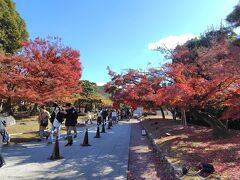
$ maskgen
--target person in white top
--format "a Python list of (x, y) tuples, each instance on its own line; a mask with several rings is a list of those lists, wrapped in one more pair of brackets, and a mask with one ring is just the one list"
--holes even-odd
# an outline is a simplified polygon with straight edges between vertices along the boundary
[(87, 121), (86, 119), (85, 124), (89, 124), (88, 123), (89, 120), (91, 124), (93, 124), (92, 121), (92, 115), (90, 111), (88, 111), (87, 114)]
[(112, 121), (116, 123), (117, 121), (117, 113), (114, 109), (111, 114)]
[(54, 130), (56, 130), (56, 139), (59, 139), (60, 137), (60, 133), (61, 125), (64, 120), (65, 115), (67, 114), (65, 110), (64, 112), (63, 109), (59, 106), (56, 104), (54, 104), (54, 108), (55, 108), (51, 115), (50, 121), (52, 124), (52, 126), (50, 130), (50, 137), (48, 143), (48, 144), (52, 144), (53, 142), (53, 138)]

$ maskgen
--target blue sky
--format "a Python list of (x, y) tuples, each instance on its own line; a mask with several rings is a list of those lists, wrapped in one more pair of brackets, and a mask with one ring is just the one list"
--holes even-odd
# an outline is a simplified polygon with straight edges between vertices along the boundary
[[(173, 41), (180, 38), (180, 41), (189, 36), (197, 36), (204, 32), (211, 25), (218, 26), (232, 10), (234, 6), (238, 3), (238, 0), (70, 0), (66, 1), (62, 0), (35, 0), (31, 1), (25, 0), (14, 0), (18, 11), (26, 22), (28, 31), (31, 39), (36, 37), (57, 36), (61, 37), (64, 44), (80, 51), (83, 68), (83, 72), (82, 79), (87, 79), (94, 82), (107, 82), (109, 79), (106, 68), (109, 65), (114, 71), (121, 72), (122, 69), (133, 68), (145, 68), (148, 66), (155, 66), (163, 62), (163, 56), (158, 52), (150, 50), (161, 42), (173, 44)], [(148, 65), (149, 61), (153, 65)]]

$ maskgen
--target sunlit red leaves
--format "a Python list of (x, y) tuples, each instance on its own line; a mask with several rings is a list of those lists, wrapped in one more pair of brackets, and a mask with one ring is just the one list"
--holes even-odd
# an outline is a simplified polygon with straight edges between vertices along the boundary
[[(173, 58), (178, 60), (171, 64), (167, 64), (162, 68), (154, 68), (144, 71), (139, 71), (131, 69), (124, 73), (120, 74), (114, 73), (110, 71), (112, 81), (109, 82), (106, 89), (113, 95), (113, 101), (117, 99), (128, 104), (137, 102), (138, 105), (147, 106), (151, 101), (153, 106), (177, 107), (185, 109), (194, 108), (204, 108), (211, 104), (216, 108), (229, 107), (227, 112), (222, 116), (225, 118), (238, 117), (236, 110), (240, 106), (239, 102), (240, 68), (240, 48), (232, 45), (225, 38), (220, 38), (218, 39), (213, 39), (210, 47), (196, 49), (193, 53), (185, 47), (178, 47), (177, 52)], [(188, 61), (191, 57), (193, 61)]]
[(28, 71), (28, 76), (32, 77), (32, 81), (33, 85), (35, 91), (38, 95), (37, 101), (47, 101), (57, 99), (63, 99), (69, 97), (74, 93), (78, 93), (79, 89), (79, 80), (81, 76), (81, 65), (79, 61), (80, 56), (79, 52), (68, 47), (64, 47), (61, 43), (60, 39), (56, 38), (52, 38), (44, 39), (38, 38), (33, 41), (30, 41), (23, 46), (23, 50), (22, 55), (25, 59), (24, 68)]
[(0, 84), (2, 90), (1, 94), (4, 98), (11, 97), (15, 99), (17, 98), (28, 101), (42, 103), (48, 101), (69, 99), (73, 93), (77, 93), (80, 91), (79, 84), (79, 80), (81, 76), (82, 68), (81, 70), (80, 56), (79, 52), (68, 47), (63, 46), (58, 38), (49, 38), (45, 39), (37, 38), (35, 40), (31, 40), (22, 43), (23, 49), (20, 55), (16, 55), (11, 57), (0, 56), (0, 61), (2, 67), (0, 71), (1, 75)]
[(174, 58), (178, 59), (181, 58), (189, 52), (188, 48), (184, 47), (182, 48), (177, 50), (176, 54), (175, 52)]
[[(212, 42), (212, 46), (209, 48), (203, 48), (198, 50), (198, 55), (194, 62), (182, 63), (183, 61), (176, 62), (167, 66), (166, 72), (167, 76), (175, 81), (172, 87), (174, 88), (169, 87), (167, 93), (164, 90), (164, 93), (173, 95), (173, 97), (168, 99), (167, 103), (184, 106), (185, 101), (185, 107), (193, 107), (204, 108), (207, 104), (211, 103), (215, 105), (220, 107), (224, 105), (231, 106), (235, 105), (230, 103), (235, 98), (240, 98), (233, 94), (237, 94), (239, 87), (236, 85), (240, 82), (239, 73), (239, 69), (240, 65), (239, 60), (239, 56), (233, 56), (233, 54), (239, 54), (240, 49), (235, 47), (234, 48), (224, 39), (220, 39), (222, 40)], [(178, 53), (176, 58), (180, 58)], [(184, 53), (182, 51), (181, 57)]]
[(30, 99), (35, 97), (35, 95), (31, 93), (32, 89), (31, 84), (28, 78), (25, 77), (25, 71), (23, 70), (22, 69), (20, 65), (23, 61), (23, 59), (22, 59), (17, 56), (13, 56), (9, 57), (2, 55), (0, 55), (0, 82), (0, 87), (1, 91), (0, 92), (1, 98), (5, 99), (9, 97), (13, 97), (16, 99), (21, 99), (21, 97), (25, 97), (27, 95), (26, 99)]

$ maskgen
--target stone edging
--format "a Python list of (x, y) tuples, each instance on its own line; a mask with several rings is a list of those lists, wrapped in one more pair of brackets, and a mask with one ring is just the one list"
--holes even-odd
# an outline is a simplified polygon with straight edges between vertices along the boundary
[(159, 153), (160, 159), (160, 160), (162, 164), (164, 167), (165, 169), (166, 167), (166, 172), (175, 180), (180, 180), (182, 175), (182, 168), (176, 166), (171, 163), (166, 156), (166, 152), (165, 154), (164, 152), (156, 143), (153, 137), (152, 138), (152, 134), (147, 131), (145, 127), (141, 124), (141, 121), (140, 123), (143, 129), (145, 129), (147, 136), (154, 148), (155, 150), (156, 148), (158, 155)]

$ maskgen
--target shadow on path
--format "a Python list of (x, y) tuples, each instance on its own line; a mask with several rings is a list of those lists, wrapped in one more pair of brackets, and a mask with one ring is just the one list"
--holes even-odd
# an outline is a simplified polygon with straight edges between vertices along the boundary
[(92, 180), (99, 179), (127, 179), (128, 151), (130, 136), (130, 124), (127, 122), (120, 122), (118, 125), (114, 125), (112, 129), (108, 130), (98, 139), (94, 138), (97, 128), (95, 124), (88, 126), (89, 132), (89, 141), (92, 146), (86, 147), (79, 146), (82, 144), (84, 136), (83, 132), (84, 128), (81, 128), (81, 132), (75, 140), (73, 146), (64, 147), (66, 141), (62, 139), (59, 141), (60, 153), (63, 158), (57, 161), (51, 161), (47, 159), (53, 151), (53, 145), (47, 145), (43, 142), (35, 142), (16, 145), (4, 148), (3, 152), (7, 165), (0, 169), (0, 180), (11, 179), (77, 179), (82, 179), (80, 180), (88, 179)]
[(156, 180), (163, 179), (167, 179), (171, 178), (166, 175), (161, 167), (161, 163), (156, 151), (153, 148), (147, 137), (148, 136), (142, 136), (141, 133), (142, 128), (138, 120), (131, 120), (132, 124), (131, 125), (131, 136), (130, 140), (129, 159), (129, 165), (128, 180), (136, 180), (147, 179)]

